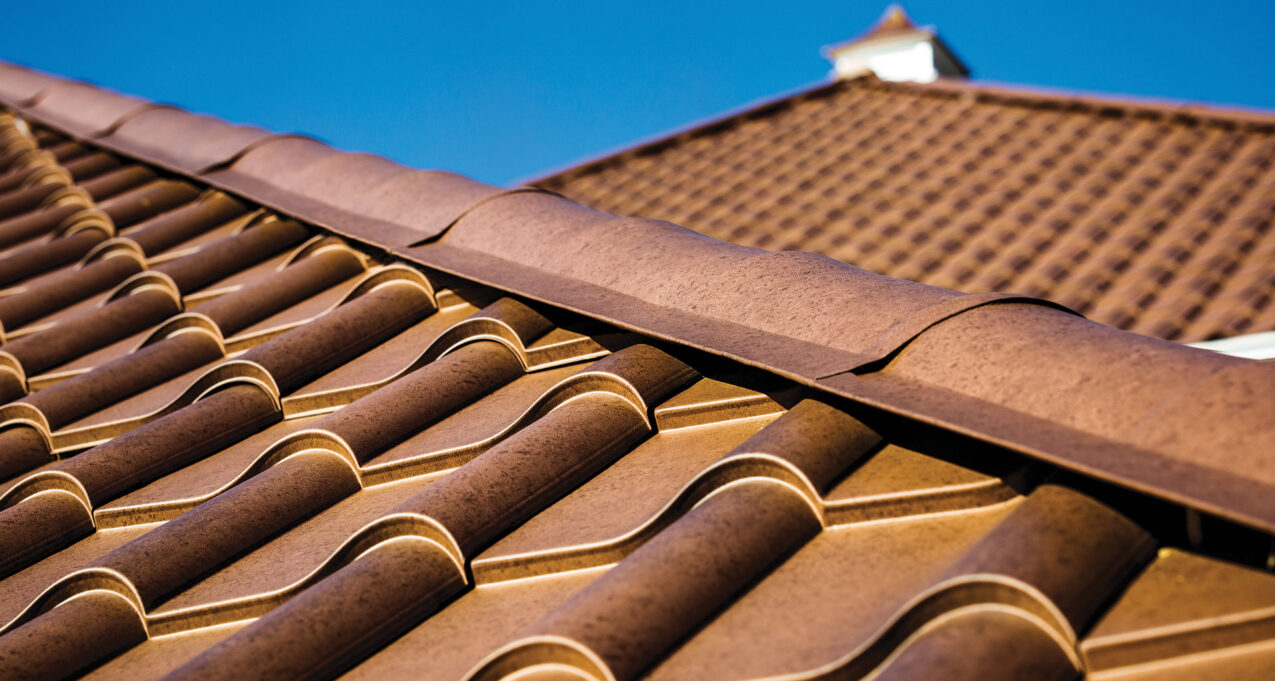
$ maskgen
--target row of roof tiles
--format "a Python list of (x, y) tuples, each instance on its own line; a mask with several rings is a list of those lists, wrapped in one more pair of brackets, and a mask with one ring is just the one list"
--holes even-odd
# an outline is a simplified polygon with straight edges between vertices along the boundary
[[(101, 220), (133, 265), (6, 326), (13, 345), (26, 337), (75, 346), (27, 375), (14, 355), (15, 396), (1, 437), (9, 479), (0, 498), (6, 596), (0, 662), (12, 677), (52, 678), (89, 669), (96, 678), (296, 678), (350, 676), (653, 678), (860, 675), (1001, 678), (1125, 675), (1265, 674), (1270, 668), (1271, 576), (1171, 549), (1151, 559), (1152, 538), (1119, 513), (1067, 487), (1037, 484), (1040, 472), (984, 451), (962, 456), (950, 433), (922, 453), (895, 444), (917, 438), (870, 410), (855, 418), (816, 394), (744, 388), (755, 379), (715, 381), (668, 353), (606, 330), (554, 323), (532, 308), (457, 279), (389, 264), (224, 195), (194, 190), (171, 206), (138, 199), (138, 222)], [(612, 279), (529, 238), (514, 252), (491, 219), (464, 227), (479, 206), (434, 244), (455, 249), (438, 258), (491, 257), (567, 286), (675, 299), (679, 281), (625, 284), (637, 267)], [(564, 226), (622, 267), (620, 237), (634, 233), (690, 244), (686, 265), (724, 265), (737, 255), (665, 224), (637, 221), (610, 235), (613, 219), (530, 193), (489, 202), (517, 200), (532, 236)], [(922, 311), (946, 304), (963, 316), (1000, 306), (965, 307), (950, 293), (906, 286), (815, 260), (832, 273), (822, 282), (856, 289), (843, 304), (871, 311), (870, 292)], [(53, 264), (0, 300), (39, 301), (101, 260)], [(878, 328), (846, 339), (789, 340), (794, 356), (838, 343), (838, 357), (869, 358), (891, 331)], [(977, 325), (940, 339), (947, 322), (926, 326), (883, 370), (865, 364), (887, 392), (911, 373), (890, 373), (918, 342), (957, 343)], [(76, 234), (46, 236), (57, 225), (11, 244), (0, 262), (23, 261)], [(929, 349), (904, 367), (933, 384), (924, 360), (949, 356)], [(707, 284), (706, 318), (735, 314)], [(774, 308), (735, 327), (757, 338)], [(13, 130), (54, 150), (67, 143), (54, 134), (24, 135), (17, 121)], [(1074, 318), (1031, 304), (1042, 325)], [(144, 255), (133, 234), (168, 244)], [(53, 202), (10, 219), (28, 219), (56, 207)]]
[[(408, 432), (413, 427), (407, 423), (427, 421), (430, 411), (446, 411), (455, 399), (465, 400), (464, 393), (452, 392), (439, 392), (440, 385), (449, 384), (439, 380), (441, 371), (443, 376), (450, 371), (462, 370), (471, 374), (476, 369), (485, 373), (492, 370), (497, 370), (496, 374), (487, 374), (487, 379), (476, 383), (464, 383), (465, 387), (475, 395), (485, 392), (501, 381), (506, 381), (518, 371), (509, 361), (512, 357), (503, 349), (496, 351), (480, 348), (484, 344), (480, 344), (472, 351), (446, 356), (446, 362), (432, 363), (427, 367), (431, 371), (396, 382), (389, 393), (376, 394), (376, 399), (371, 398), (352, 404), (353, 412), (346, 409), (325, 419), (323, 423), (316, 422), (306, 431), (313, 432), (334, 432), (340, 436), (340, 441), (352, 451), (370, 450), (374, 451), (384, 446), (403, 434), (404, 430), (395, 430), (384, 418), (387, 411), (405, 417), (412, 414), (408, 421), (403, 422)], [(179, 542), (190, 547), (200, 547), (200, 551), (208, 551), (207, 543), (191, 542), (191, 528), (205, 527), (216, 528), (221, 540), (219, 544), (226, 550), (224, 543), (228, 541), (243, 542), (252, 542), (252, 533), (245, 537), (243, 531), (233, 532), (229, 526), (232, 518), (258, 518), (265, 515), (272, 516), (277, 522), (286, 524), (293, 515), (283, 514), (277, 509), (269, 509), (275, 511), (270, 515), (252, 506), (253, 492), (260, 495), (260, 490), (287, 485), (295, 491), (299, 482), (295, 478), (277, 477), (294, 468), (301, 468), (306, 464), (321, 471), (329, 471), (329, 477), (343, 469), (339, 464), (334, 469), (331, 464), (314, 464), (314, 459), (302, 457), (282, 460), (274, 467), (270, 467), (268, 476), (255, 477), (243, 486), (236, 488), (234, 495), (218, 497), (218, 504), (210, 505), (201, 505), (193, 511), (193, 515), (185, 516), (180, 523), (167, 524), (161, 532), (156, 531), (145, 534), (145, 539), (140, 538), (95, 562), (94, 565), (104, 565), (128, 575), (129, 587), (135, 589), (140, 593), (150, 593), (162, 588), (149, 585), (159, 580), (158, 584), (169, 584), (180, 577), (172, 575), (172, 562), (181, 553), (171, 546), (164, 546), (167, 537), (171, 537), (170, 542)], [(850, 422), (838, 426), (839, 421), (844, 422), (846, 418), (837, 412), (822, 410), (811, 403), (802, 403), (793, 413), (802, 415), (801, 421), (787, 421), (787, 427), (792, 428), (794, 423), (802, 423), (798, 431), (768, 428), (761, 440), (750, 440), (751, 446), (743, 451), (760, 450), (778, 453), (789, 460), (802, 445), (792, 439), (799, 432), (807, 432), (811, 430), (827, 430), (831, 439), (824, 444), (824, 449), (808, 451), (802, 469), (806, 476), (812, 476), (814, 485), (824, 488), (828, 486), (826, 482), (836, 477), (836, 469), (841, 468), (840, 458), (852, 458), (872, 450), (877, 440), (876, 435), (870, 435)], [(205, 402), (204, 409), (191, 409), (182, 414), (182, 421), (205, 424), (210, 416), (221, 418), (239, 418), (246, 421), (251, 421), (251, 413), (265, 413), (270, 410), (266, 403), (259, 403), (260, 407), (249, 408), (248, 415), (236, 413), (245, 396), (244, 394), (236, 395), (227, 390), (221, 394), (227, 396), (213, 402)], [(103, 459), (110, 459), (112, 450), (124, 450), (125, 446), (131, 446), (131, 452), (137, 450), (135, 441), (128, 436), (123, 438), (105, 449), (98, 448), (78, 459), (71, 459), (76, 465), (66, 466), (64, 470), (81, 481), (88, 481), (84, 488), (93, 487), (94, 494), (107, 495), (112, 493), (98, 491), (98, 487), (93, 485), (93, 477), (86, 473), (94, 469), (84, 467), (89, 463), (101, 463)], [(663, 371), (655, 368), (656, 365), (648, 367), (652, 372), (638, 370), (631, 366), (629, 370), (616, 370), (608, 366), (606, 370), (619, 372), (628, 380), (639, 385), (650, 384), (650, 380), (655, 379), (655, 385), (668, 382), (660, 377)], [(272, 374), (288, 375), (288, 371), (284, 371), (267, 357), (283, 356), (281, 352), (254, 352), (244, 356), (246, 362), (253, 356)], [(316, 492), (321, 492), (335, 485), (335, 492), (344, 487), (344, 494), (351, 494), (352, 487), (346, 486), (342, 487), (339, 482), (334, 482), (329, 485), (315, 485), (317, 481), (311, 477), (302, 478), (301, 488), (310, 488)], [(381, 419), (375, 431), (357, 427), (361, 421), (357, 416), (359, 412), (380, 414)], [(285, 631), (269, 644), (275, 649), (281, 645), (285, 648), (295, 646), (296, 634)], [(97, 617), (101, 617), (103, 608), (91, 598), (83, 598), (77, 606)], [(473, 564), (477, 574), (501, 574), (498, 568), (490, 568), (491, 561), (475, 560)], [(425, 395), (427, 399), (425, 403), (414, 403), (404, 398), (426, 386), (432, 386), (432, 390)], [(113, 622), (112, 633), (117, 634), (137, 631), (128, 625), (128, 616), (124, 620)], [(284, 494), (264, 495), (264, 499), (283, 499), (294, 505), (305, 500)], [(220, 667), (227, 663), (227, 655), (220, 653), (204, 653)], [(176, 444), (183, 440), (198, 441), (202, 443), (210, 438), (206, 436), (191, 436), (190, 431), (180, 431), (185, 439), (176, 439)], [(577, 627), (589, 621), (575, 616), (568, 617), (562, 612), (556, 614), (558, 619), (574, 622)], [(186, 560), (187, 564), (202, 566), (211, 560), (208, 555), (199, 555), (197, 560)], [(315, 337), (324, 338), (321, 329), (307, 328), (304, 335), (309, 335), (310, 341), (314, 341)], [(763, 555), (771, 551), (783, 551), (783, 547), (766, 545), (755, 547)], [(567, 412), (557, 412), (557, 416), (567, 423), (577, 421)], [(1006, 544), (1001, 538), (989, 538), (983, 540), (1001, 548)], [(227, 423), (213, 422), (212, 432), (223, 432)], [(1003, 495), (982, 496), (982, 502), (1004, 500)], [(294, 342), (285, 344), (292, 352), (288, 355), (295, 355), (301, 343)], [(501, 653), (496, 657), (502, 661), (520, 650), (516, 648), (509, 652)], [(100, 512), (95, 514), (98, 524), (113, 516)], [(276, 672), (288, 672), (287, 664), (298, 664), (285, 658), (279, 664), (285, 667)], [(433, 511), (431, 516), (439, 514), (454, 505), (443, 505)], [(116, 522), (128, 527), (128, 522), (118, 518), (126, 518), (127, 514), (114, 516)], [(850, 515), (842, 515), (842, 519), (865, 518), (850, 511)], [(255, 659), (251, 648), (239, 654), (247, 655), (247, 659)], [(58, 613), (63, 617), (70, 617), (74, 615), (73, 609)], [(47, 540), (47, 523), (38, 536)], [(385, 603), (377, 603), (376, 611), (381, 616)], [(216, 514), (228, 514), (227, 520), (215, 520)], [(835, 435), (839, 428), (849, 427), (841, 437)], [(511, 319), (514, 325), (525, 329), (528, 325)], [(329, 503), (333, 500), (320, 497), (316, 504)], [(142, 515), (143, 519), (152, 520), (156, 517), (153, 510), (151, 515)], [(756, 508), (756, 500), (751, 500), (750, 504), (746, 504), (745, 508)], [(288, 381), (280, 379), (277, 383), (287, 389)], [(129, 560), (130, 555), (145, 556), (142, 560), (135, 559)], [(305, 659), (308, 663), (313, 650), (307, 650)], [(555, 429), (558, 433), (567, 430), (560, 424)], [(162, 561), (150, 560), (153, 556), (164, 556)], [(638, 389), (641, 394), (650, 394), (650, 389)], [(602, 372), (603, 367), (599, 366), (589, 372)], [(714, 485), (731, 480), (733, 476), (729, 476)], [(674, 379), (673, 386), (686, 380), (682, 379)], [(266, 343), (261, 349), (269, 348), (273, 343)], [(369, 442), (359, 444), (368, 437), (373, 437)], [(285, 445), (290, 444), (287, 438), (280, 442)], [(215, 616), (203, 611), (203, 617)], [(28, 504), (26, 510), (31, 510), (34, 504)], [(432, 407), (422, 412), (421, 406)], [(171, 431), (171, 423), (163, 430)], [(850, 437), (849, 441), (840, 441), (844, 437)], [(878, 516), (879, 511), (866, 517)], [(627, 357), (632, 357), (632, 352), (626, 351), (630, 355), (621, 355)], [(66, 658), (57, 658), (60, 662), (64, 662)], [(500, 469), (507, 469), (506, 465), (501, 465)], [(1043, 659), (1047, 662), (1049, 658), (1047, 654)], [(641, 664), (640, 660), (629, 664)], [(327, 323), (332, 323), (333, 319), (329, 318)], [(295, 335), (302, 335), (300, 329)], [(158, 423), (151, 430), (157, 430)], [(521, 568), (524, 575), (527, 568)], [(747, 430), (755, 430), (755, 425)], [(65, 583), (62, 588), (70, 588)], [(484, 356), (488, 357), (487, 361), (482, 360)], [(152, 600), (157, 597), (144, 597)], [(172, 508), (166, 512), (172, 514)], [(43, 659), (47, 662), (48, 654)], [(1062, 662), (1059, 657), (1055, 662)], [(439, 398), (445, 402), (439, 403)], [(357, 430), (351, 430), (352, 425)], [(922, 503), (922, 509), (927, 507)], [(506, 369), (499, 369), (502, 365)], [(46, 497), (45, 501), (52, 501)], [(127, 611), (120, 611), (126, 615)], [(481, 671), (486, 675), (487, 671)], [(218, 605), (224, 607), (223, 603)]]

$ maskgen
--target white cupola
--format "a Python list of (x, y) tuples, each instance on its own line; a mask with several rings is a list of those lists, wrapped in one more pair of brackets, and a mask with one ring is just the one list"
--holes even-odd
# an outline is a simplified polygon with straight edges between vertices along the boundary
[(939, 38), (933, 26), (918, 27), (899, 4), (888, 8), (873, 28), (851, 40), (824, 48), (823, 53), (833, 64), (832, 77), (837, 78), (855, 78), (871, 73), (884, 80), (899, 81), (931, 82), (940, 77), (966, 77), (970, 72)]

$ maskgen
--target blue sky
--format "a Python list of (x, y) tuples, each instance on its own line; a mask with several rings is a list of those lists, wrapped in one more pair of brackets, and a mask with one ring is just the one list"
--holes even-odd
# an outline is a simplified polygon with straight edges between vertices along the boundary
[[(875, 22), (887, 3), (882, 0), (759, 2), (535, 2), (446, 3), (312, 0), (294, 5), (228, 0), (211, 3), (61, 2), (8, 2), (0, 58), (276, 131), (308, 133), (344, 149), (375, 152), (416, 167), (448, 169), (502, 185), (825, 79), (828, 68), (819, 47), (851, 37)], [(1146, 0), (1043, 2), (1024, 0), (913, 0), (905, 6), (918, 23), (933, 25), (979, 79), (1275, 109), (1275, 78), (1269, 32), (1275, 21), (1275, 2)]]

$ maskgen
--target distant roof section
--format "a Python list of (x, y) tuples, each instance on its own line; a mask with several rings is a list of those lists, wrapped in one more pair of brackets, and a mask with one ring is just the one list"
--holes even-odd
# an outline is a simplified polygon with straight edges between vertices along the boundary
[(818, 252), (880, 274), (968, 292), (1007, 290), (1055, 300), (1104, 324), (1172, 340), (1195, 342), (1275, 329), (1275, 115), (1199, 106), (1143, 102), (1004, 88), (967, 82), (889, 83), (869, 77), (839, 81), (774, 101), (530, 182), (599, 209), (671, 220), (721, 239), (749, 246)]
[(941, 40), (933, 26), (918, 27), (899, 3), (888, 7), (878, 22), (869, 30), (850, 40), (825, 48), (824, 56), (834, 63), (833, 78), (853, 78), (873, 74), (885, 80), (900, 81), (931, 82), (940, 77), (967, 77), (970, 71)]

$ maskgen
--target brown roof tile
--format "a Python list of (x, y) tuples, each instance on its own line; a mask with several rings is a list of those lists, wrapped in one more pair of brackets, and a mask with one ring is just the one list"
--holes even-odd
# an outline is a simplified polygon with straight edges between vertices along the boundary
[(191, 115), (184, 111), (163, 107), (141, 111), (120, 122), (110, 134), (98, 142), (103, 146), (136, 156), (145, 156), (157, 165), (190, 173), (196, 173), (228, 163), (271, 134), (263, 129), (246, 126), (234, 126), (215, 118)]
[(83, 137), (94, 137), (107, 134), (133, 115), (157, 106), (149, 102), (113, 92), (85, 83), (60, 81), (40, 90), (28, 107), (32, 114), (57, 126), (64, 132)]
[(46, 88), (61, 81), (59, 78), (45, 74), (14, 64), (5, 63), (0, 65), (0, 95), (8, 105), (28, 105)]
[(1274, 116), (1051, 94), (955, 82), (921, 85), (883, 82), (868, 78), (826, 85), (530, 182), (602, 210), (671, 220), (715, 237), (753, 247), (814, 251), (881, 274), (969, 292), (1012, 291), (1055, 300), (1106, 324), (1168, 339), (1192, 341), (1275, 329), (1275, 306), (1270, 305), (1270, 258), (1263, 258), (1275, 216), (1266, 186), (1272, 181)]
[(443, 171), (416, 171), (375, 156), (340, 153), (318, 142), (301, 137), (278, 137), (262, 140), (223, 169), (214, 169), (206, 175), (207, 181), (288, 211), (307, 214), (310, 220), (346, 236), (383, 247), (404, 246), (439, 235), (466, 209), (501, 191)]
[[(1111, 329), (1027, 296), (971, 295), (869, 273), (821, 256), (726, 244), (666, 222), (607, 214), (542, 191), (505, 191), (436, 171), (417, 171), (294, 137), (275, 137), (77, 87), (39, 107), (27, 89), (65, 87), (14, 68), (0, 69), (0, 97), (19, 114), (1, 116), (0, 183), (1, 350), (0, 453), (0, 676), (7, 678), (523, 678), (993, 678), (1267, 678), (1272, 667), (1271, 489), (1270, 367)], [(1087, 126), (1012, 114), (1028, 132), (1001, 150), (967, 146), (942, 163), (877, 155), (876, 180), (911, 172), (942, 194), (953, 162), (990, 182), (1037, 142), (1056, 147), (1043, 176), (1083, 183), (1082, 160), (1124, 125)], [(1199, 207), (1234, 203), (1250, 171), (1206, 162), (1173, 182), (1213, 175)], [(955, 126), (996, 126), (1008, 114), (978, 101), (970, 121), (918, 96), (912, 105)], [(1002, 216), (980, 190), (964, 197), (989, 231)], [(1037, 209), (1064, 220), (1072, 204), (1054, 195)], [(970, 276), (999, 277), (993, 259)], [(855, 128), (868, 143), (881, 131)]]

